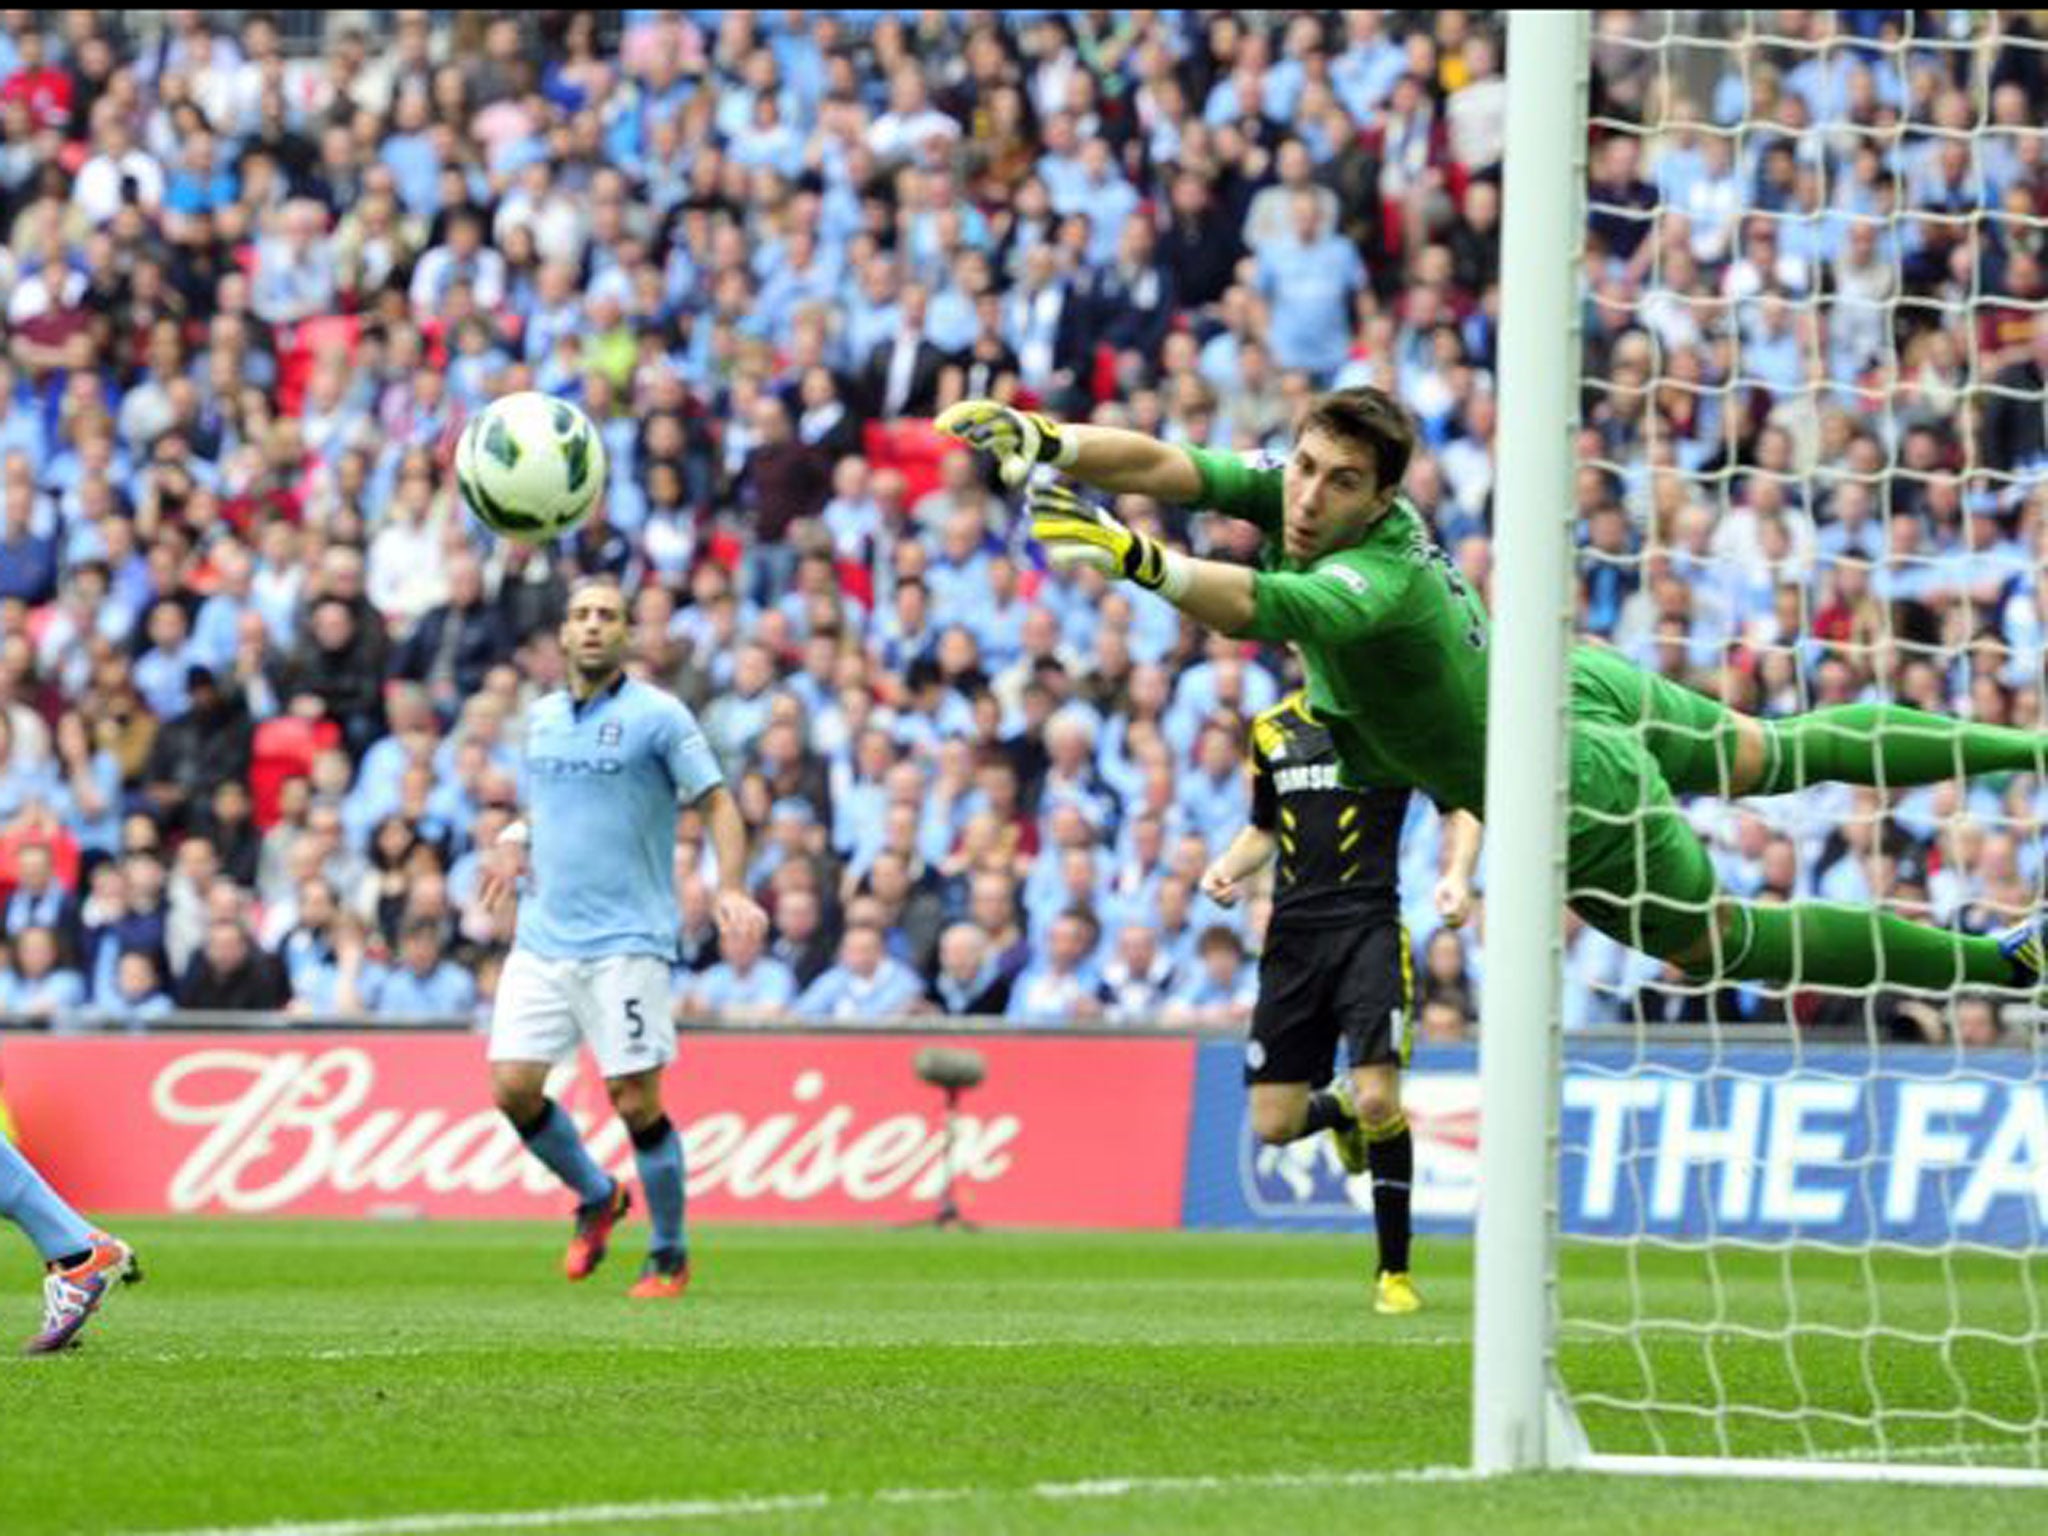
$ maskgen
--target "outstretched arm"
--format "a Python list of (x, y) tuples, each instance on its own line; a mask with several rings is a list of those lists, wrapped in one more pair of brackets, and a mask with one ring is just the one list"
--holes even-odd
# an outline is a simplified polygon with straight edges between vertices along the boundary
[(1171, 549), (1127, 527), (1058, 480), (1032, 487), (1029, 504), (1032, 534), (1057, 570), (1086, 566), (1153, 591), (1202, 624), (1225, 635), (1269, 642), (1347, 642), (1365, 637), (1381, 623), (1387, 602), (1396, 595), (1385, 581), (1375, 582), (1337, 558), (1324, 561), (1315, 571), (1256, 573), (1247, 567), (1193, 557)]
[(1023, 411), (991, 400), (966, 400), (951, 407), (934, 422), (937, 430), (994, 456), (1001, 481), (1014, 488), (1021, 485), (1035, 464), (1053, 465), (1078, 482), (1116, 494), (1138, 494), (1177, 504), (1193, 503), (1204, 491), (1200, 474), (1183, 450), (1140, 433), (1118, 428), (1062, 423), (1040, 413)]
[(1065, 472), (1081, 482), (1115, 494), (1139, 494), (1172, 504), (1190, 504), (1202, 496), (1202, 481), (1188, 455), (1178, 447), (1127, 429), (1071, 424), (1060, 429), (1062, 436), (1071, 436), (1074, 443), (1073, 460)]

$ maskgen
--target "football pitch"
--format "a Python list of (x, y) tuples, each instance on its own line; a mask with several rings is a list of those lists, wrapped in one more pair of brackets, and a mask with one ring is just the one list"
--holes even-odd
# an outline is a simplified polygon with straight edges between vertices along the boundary
[[(640, 1226), (594, 1280), (572, 1288), (554, 1270), (565, 1228), (515, 1224), (362, 1224), (189, 1220), (121, 1224), (149, 1266), (67, 1357), (0, 1360), (0, 1533), (238, 1531), (359, 1536), (479, 1532), (1227, 1532), (1382, 1528), (1404, 1532), (1597, 1530), (1795, 1532), (1929, 1528), (2037, 1532), (2048, 1528), (2048, 1493), (1555, 1475), (1479, 1481), (1467, 1477), (1471, 1310), (1468, 1246), (1425, 1240), (1417, 1269), (1429, 1309), (1408, 1319), (1373, 1316), (1363, 1275), (1371, 1244), (1357, 1237), (713, 1228), (697, 1233), (698, 1279), (682, 1304), (628, 1303)], [(1651, 1384), (1660, 1397), (1802, 1390), (1815, 1402), (1878, 1378), (1895, 1398), (1953, 1404), (1960, 1381), (1976, 1403), (2036, 1412), (2042, 1363), (2015, 1350), (1906, 1350), (1890, 1361), (1824, 1343), (1788, 1386), (1784, 1348), (1570, 1333), (1566, 1360), (1576, 1379), (1624, 1397)], [(1711, 1275), (1681, 1256), (1574, 1250), (1566, 1267), (1573, 1316), (1625, 1316), (1633, 1296), (1662, 1317), (1709, 1316), (1715, 1306), (1781, 1322), (1786, 1272), (1775, 1258), (1724, 1255)], [(1884, 1286), (1886, 1320), (1945, 1322), (1960, 1286), (1979, 1325), (2024, 1330), (2042, 1276), (1996, 1260), (1904, 1261)], [(22, 1337), (34, 1326), (36, 1271), (23, 1243), (0, 1252), (0, 1325)], [(1800, 1277), (1801, 1305), (1865, 1316), (1853, 1260)], [(1605, 1449), (1645, 1449), (1639, 1414), (1592, 1421)]]

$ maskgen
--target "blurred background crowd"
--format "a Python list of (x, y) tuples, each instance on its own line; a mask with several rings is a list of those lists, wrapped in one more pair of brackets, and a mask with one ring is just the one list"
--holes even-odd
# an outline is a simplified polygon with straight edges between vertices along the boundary
[[(928, 429), (946, 403), (982, 394), (1246, 453), (1282, 449), (1311, 391), (1367, 381), (1398, 390), (1424, 431), (1408, 489), (1466, 573), (1485, 586), (1493, 487), (1504, 92), (1501, 24), (1488, 13), (181, 12), (0, 12), (0, 411), (0, 1006), (19, 1016), (142, 1022), (178, 1007), (443, 1017), (487, 1010), (506, 936), (478, 900), (479, 852), (517, 811), (522, 714), (563, 672), (553, 628), (575, 573), (615, 572), (632, 595), (635, 668), (696, 706), (739, 793), (773, 930), (763, 953), (719, 954), (701, 836), (685, 825), (678, 1007), (687, 1017), (855, 1019), (924, 1011), (1003, 1014), (1022, 1023), (1243, 1023), (1267, 904), (1220, 910), (1195, 882), (1246, 814), (1245, 731), (1294, 681), (1288, 656), (1200, 635), (1145, 593), (1047, 579), (983, 470)], [(1772, 13), (1767, 37), (1703, 12), (1700, 38), (1661, 45), (1643, 13), (1603, 12), (1596, 43), (1580, 516), (1582, 627), (1647, 664), (1764, 714), (1868, 695), (2017, 724), (2040, 723), (2047, 167), (2039, 121), (2045, 57), (2017, 13), (1953, 32), (1906, 13)], [(1695, 810), (1735, 891), (1888, 903), (1972, 928), (2007, 924), (2039, 904), (2038, 783), (2021, 780)], [(468, 412), (519, 387), (578, 399), (606, 434), (613, 482), (598, 514), (557, 550), (490, 541), (461, 511), (447, 461)], [(1808, 994), (1707, 996), (1589, 932), (1573, 932), (1569, 1020), (1834, 1020), (1845, 1005)], [(1434, 811), (1418, 804), (1402, 861), (1425, 1032), (1458, 1039), (1472, 1023), (1485, 926), (1438, 930)], [(1248, 558), (1245, 530), (1127, 497), (1121, 514), (1206, 554)], [(1996, 1034), (1995, 1009), (1887, 1000), (1885, 1029)]]

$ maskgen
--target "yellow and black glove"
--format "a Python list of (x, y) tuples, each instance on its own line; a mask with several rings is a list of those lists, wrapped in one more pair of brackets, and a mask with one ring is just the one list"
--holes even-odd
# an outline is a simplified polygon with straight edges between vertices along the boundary
[(1152, 540), (1126, 527), (1108, 512), (1095, 506), (1066, 484), (1054, 480), (1033, 487), (1028, 499), (1032, 537), (1043, 547), (1052, 566), (1061, 571), (1082, 567), (1097, 569), (1113, 579), (1128, 580), (1149, 590), (1159, 591), (1168, 579), (1168, 552)]
[(1036, 464), (1065, 465), (1072, 460), (1072, 439), (1062, 436), (1059, 423), (1041, 413), (1025, 411), (984, 398), (957, 402), (940, 415), (933, 424), (938, 431), (994, 457), (1002, 484), (1013, 489), (1021, 484)]

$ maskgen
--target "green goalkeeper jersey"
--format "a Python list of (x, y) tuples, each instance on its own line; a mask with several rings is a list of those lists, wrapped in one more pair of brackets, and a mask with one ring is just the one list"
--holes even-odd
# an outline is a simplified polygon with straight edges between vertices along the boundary
[(1310, 707), (1332, 733), (1349, 787), (1417, 786), (1444, 808), (1484, 814), (1488, 622), (1482, 603), (1432, 536), (1421, 514), (1402, 497), (1356, 547), (1329, 553), (1303, 566), (1282, 550), (1283, 472), (1277, 461), (1188, 447), (1186, 451), (1203, 481), (1200, 506), (1257, 524), (1265, 534), (1248, 638), (1295, 645), (1305, 660)]

